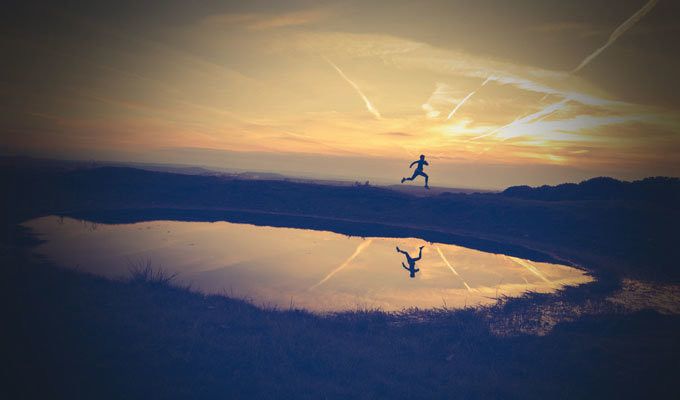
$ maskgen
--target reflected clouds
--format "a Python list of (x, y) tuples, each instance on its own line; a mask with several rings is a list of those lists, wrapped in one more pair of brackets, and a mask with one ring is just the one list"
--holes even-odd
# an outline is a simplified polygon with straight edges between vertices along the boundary
[[(563, 265), (531, 261), (447, 244), (433, 243), (413, 258), (405, 251), (400, 251), (407, 261), (395, 259), (395, 248), (414, 249), (422, 246), (422, 239), (373, 237), (369, 238), (349, 237), (330, 232), (288, 228), (276, 228), (224, 222), (192, 222), (158, 221), (116, 225), (98, 224), (94, 230), (90, 224), (69, 218), (43, 217), (24, 224), (44, 242), (36, 248), (37, 252), (64, 267), (77, 267), (83, 271), (113, 278), (127, 277), (129, 263), (148, 259), (152, 265), (178, 275), (180, 281), (206, 293), (224, 293), (249, 299), (255, 303), (289, 307), (292, 301), (295, 306), (319, 312), (350, 310), (359, 308), (379, 308), (386, 311), (396, 311), (411, 307), (428, 308), (445, 306), (454, 308), (493, 304), (500, 296), (519, 297), (528, 291), (550, 293), (564, 287), (587, 283), (593, 280), (584, 271)], [(409, 271), (409, 276), (405, 276), (402, 267)]]

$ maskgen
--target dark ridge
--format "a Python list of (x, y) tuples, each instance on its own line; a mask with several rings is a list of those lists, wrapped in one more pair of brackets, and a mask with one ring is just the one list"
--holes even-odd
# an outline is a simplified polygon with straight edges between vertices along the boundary
[[(17, 223), (40, 215), (90, 212), (91, 216), (107, 210), (200, 210), (195, 213), (246, 212), (278, 215), (269, 219), (268, 225), (285, 220), (287, 225), (313, 228), (322, 223), (323, 229), (332, 230), (343, 224), (354, 226), (335, 231), (348, 234), (393, 235), (418, 230), (438, 233), (429, 240), (453, 243), (464, 237), (529, 249), (593, 269), (599, 272), (655, 280), (680, 281), (680, 270), (676, 268), (680, 250), (676, 243), (680, 214), (678, 207), (678, 178), (651, 178), (631, 183), (601, 178), (580, 183), (533, 189), (511, 188), (500, 194), (488, 193), (465, 194), (455, 193), (421, 197), (373, 186), (347, 186), (275, 180), (246, 180), (225, 176), (189, 175), (116, 167), (78, 169), (0, 168), (0, 186), (6, 189), (0, 221)], [(555, 190), (567, 193), (558, 197), (551, 195)], [(358, 222), (374, 228), (356, 228)], [(544, 192), (550, 194), (543, 197), (533, 195)], [(14, 235), (9, 229), (4, 236)], [(289, 220), (306, 221), (294, 223)]]
[(598, 177), (577, 183), (567, 183), (554, 186), (545, 185), (540, 187), (520, 186), (509, 187), (500, 194), (505, 196), (526, 199), (547, 201), (588, 200), (639, 200), (652, 202), (677, 203), (680, 199), (680, 179), (669, 177), (651, 177), (631, 182), (621, 181), (608, 177)]

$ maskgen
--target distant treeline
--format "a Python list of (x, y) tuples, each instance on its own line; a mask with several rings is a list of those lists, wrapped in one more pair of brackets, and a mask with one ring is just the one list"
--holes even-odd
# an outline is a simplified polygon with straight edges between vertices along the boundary
[(651, 177), (632, 182), (621, 181), (607, 177), (598, 177), (578, 183), (566, 183), (554, 186), (545, 185), (540, 187), (520, 186), (508, 187), (501, 195), (518, 198), (548, 201), (579, 200), (639, 200), (670, 203), (680, 204), (680, 179), (668, 177)]

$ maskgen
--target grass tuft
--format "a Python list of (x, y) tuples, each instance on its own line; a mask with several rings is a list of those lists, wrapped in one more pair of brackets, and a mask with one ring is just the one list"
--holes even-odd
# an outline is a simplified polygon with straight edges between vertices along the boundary
[(150, 286), (170, 286), (177, 276), (177, 273), (170, 273), (166, 271), (161, 267), (154, 267), (149, 259), (145, 260), (141, 260), (137, 262), (131, 262), (129, 268), (129, 281), (136, 284)]

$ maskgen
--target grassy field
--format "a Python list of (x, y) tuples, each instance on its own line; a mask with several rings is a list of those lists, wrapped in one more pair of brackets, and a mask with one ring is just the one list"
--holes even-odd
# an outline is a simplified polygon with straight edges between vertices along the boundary
[[(649, 311), (625, 314), (612, 305), (556, 326), (544, 336), (519, 334), (520, 329), (499, 336), (499, 321), (511, 321), (515, 328), (533, 324), (537, 307), (566, 304), (585, 306), (613, 291), (621, 277), (638, 275), (669, 282), (676, 277), (668, 235), (678, 213), (666, 205), (640, 210), (648, 202), (588, 201), (553, 202), (501, 197), (497, 194), (443, 195), (423, 199), (377, 188), (341, 188), (285, 182), (253, 182), (107, 169), (101, 171), (3, 172), (3, 184), (10, 189), (3, 215), (0, 260), (5, 276), (0, 281), (5, 319), (2, 369), (4, 398), (518, 398), (628, 398), (675, 397), (678, 388), (680, 318)], [(32, 240), (15, 223), (35, 216), (58, 213), (87, 215), (111, 222), (124, 222), (157, 214), (190, 218), (261, 218), (259, 224), (296, 223), (301, 227), (320, 227), (357, 234), (355, 220), (372, 221), (367, 230), (404, 232), (415, 229), (460, 240), (472, 232), (471, 245), (485, 247), (508, 243), (506, 251), (527, 251), (589, 263), (600, 279), (599, 283), (568, 291), (556, 297), (535, 295), (508, 301), (493, 309), (408, 311), (398, 315), (367, 310), (320, 317), (300, 310), (261, 309), (237, 299), (199, 294), (156, 275), (136, 272), (128, 281), (113, 281), (59, 268), (31, 255)], [(655, 248), (669, 252), (649, 254), (646, 260), (660, 260), (662, 264), (651, 267), (638, 261)], [(596, 222), (583, 227), (570, 220), (584, 221), (582, 213)], [(630, 250), (623, 245), (640, 242)], [(656, 219), (641, 223), (641, 217)]]
[[(8, 305), (3, 370), (8, 382), (3, 388), (28, 399), (32, 395), (48, 398), (506, 398), (635, 398), (670, 397), (677, 391), (680, 318), (647, 312), (624, 315), (616, 313), (581, 318), (577, 321), (559, 324), (546, 336), (524, 335), (499, 337), (491, 333), (486, 311), (465, 310), (459, 311), (437, 310), (391, 315), (373, 311), (358, 311), (323, 317), (296, 310), (262, 310), (244, 302), (219, 296), (206, 296), (140, 275), (126, 282), (112, 281), (61, 269), (32, 258), (25, 249), (17, 248), (2, 254), (5, 276), (2, 291)], [(510, 313), (519, 306), (512, 301), (492, 312)]]

